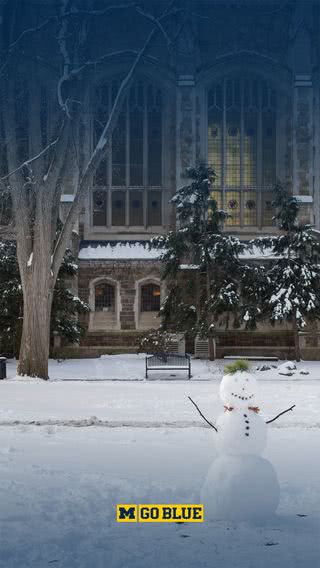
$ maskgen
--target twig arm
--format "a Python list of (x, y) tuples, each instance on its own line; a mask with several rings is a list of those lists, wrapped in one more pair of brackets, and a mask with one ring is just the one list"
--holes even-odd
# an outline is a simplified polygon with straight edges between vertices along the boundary
[(293, 410), (293, 408), (297, 405), (292, 405), (291, 407), (283, 411), (274, 417), (273, 419), (266, 421), (266, 424), (269, 424), (276, 420), (281, 416), (286, 413)]
[(207, 419), (203, 414), (197, 405), (192, 399), (189, 395), (188, 397), (191, 402), (196, 408), (200, 415), (210, 427), (211, 427), (217, 432), (218, 432), (217, 428), (208, 420)]

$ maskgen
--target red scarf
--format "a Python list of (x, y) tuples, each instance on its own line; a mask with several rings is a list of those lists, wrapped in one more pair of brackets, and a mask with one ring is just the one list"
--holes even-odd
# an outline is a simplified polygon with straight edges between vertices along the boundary
[[(260, 410), (259, 407), (248, 407), (248, 410), (251, 410), (257, 414)], [(235, 408), (231, 406), (232, 407), (224, 406), (224, 410), (225, 412), (227, 411), (231, 411)]]

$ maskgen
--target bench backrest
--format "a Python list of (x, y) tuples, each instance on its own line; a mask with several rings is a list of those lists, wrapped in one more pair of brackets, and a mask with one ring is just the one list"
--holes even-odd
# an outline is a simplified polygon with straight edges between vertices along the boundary
[(160, 353), (148, 356), (147, 357), (147, 366), (150, 367), (156, 366), (167, 367), (173, 366), (174, 367), (186, 367), (189, 365), (189, 361), (190, 357), (187, 355), (168, 354), (164, 353)]

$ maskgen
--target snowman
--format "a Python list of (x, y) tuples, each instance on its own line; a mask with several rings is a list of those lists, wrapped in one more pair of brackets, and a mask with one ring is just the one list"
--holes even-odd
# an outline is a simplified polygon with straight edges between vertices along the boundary
[(266, 423), (259, 413), (258, 398), (258, 385), (254, 376), (248, 372), (249, 365), (244, 361), (237, 361), (225, 368), (225, 374), (220, 385), (220, 396), (224, 405), (224, 413), (219, 417), (215, 426), (206, 419), (193, 400), (189, 397), (206, 422), (214, 428), (218, 453), (218, 458), (214, 461), (209, 470), (201, 491), (201, 501), (205, 506), (205, 520), (246, 520), (261, 519), (272, 516), (275, 512), (279, 504), (280, 492), (279, 484), (276, 473), (271, 463), (261, 456), (267, 444), (267, 424), (275, 420), (293, 407), (282, 412), (274, 418)]

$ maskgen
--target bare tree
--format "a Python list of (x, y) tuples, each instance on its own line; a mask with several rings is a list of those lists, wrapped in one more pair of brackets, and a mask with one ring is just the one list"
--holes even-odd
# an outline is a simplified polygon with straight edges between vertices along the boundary
[[(87, 10), (77, 9), (77, 2), (62, 0), (56, 10), (49, 11), (43, 22), (33, 22), (32, 9), (26, 12), (18, 10), (15, 2), (2, 7), (3, 48), (0, 69), (2, 76), (1, 109), (1, 128), (4, 132), (7, 170), (1, 178), (2, 185), (10, 189), (18, 260), (24, 299), (23, 328), (18, 369), (18, 374), (48, 378), (50, 319), (53, 291), (61, 263), (82, 207), (84, 198), (90, 190), (94, 173), (110, 148), (111, 138), (124, 102), (141, 61), (148, 56), (155, 36), (159, 33), (170, 49), (172, 43), (165, 28), (168, 18), (176, 11), (170, 3), (157, 18), (133, 3), (109, 5), (104, 10), (93, 10), (89, 1)], [(90, 70), (99, 65), (105, 65), (120, 54), (125, 54), (131, 61), (121, 82), (110, 113), (99, 140), (86, 162), (79, 160), (79, 156), (85, 155), (81, 146), (89, 137), (88, 121), (90, 84)], [(146, 21), (146, 37), (142, 40), (137, 33), (138, 48), (106, 52), (95, 60), (83, 56), (87, 49), (92, 31), (92, 19), (104, 17), (112, 18), (114, 11), (123, 12), (123, 17), (130, 18), (129, 11), (133, 11)], [(62, 187), (66, 176), (72, 178), (74, 199), (61, 231), (57, 236), (57, 225)]]

